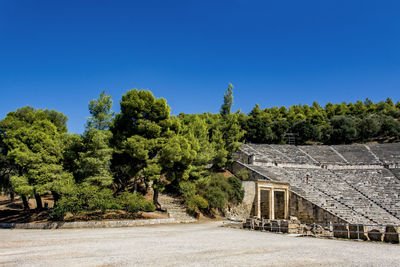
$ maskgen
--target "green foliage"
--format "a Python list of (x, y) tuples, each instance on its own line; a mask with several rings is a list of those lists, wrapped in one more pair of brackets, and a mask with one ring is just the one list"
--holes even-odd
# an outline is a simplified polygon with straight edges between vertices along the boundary
[(337, 144), (350, 143), (356, 139), (357, 135), (357, 131), (355, 122), (353, 118), (346, 116), (342, 115), (340, 116), (334, 116), (331, 120), (330, 122), (332, 126), (332, 132), (330, 135), (330, 143), (335, 144)]
[(297, 133), (299, 134), (299, 138), (297, 138), (297, 144), (305, 144), (307, 140), (308, 141), (318, 141), (320, 138), (320, 132), (319, 128), (308, 121), (303, 120), (295, 123), (294, 124), (292, 130), (293, 133)]
[(116, 187), (122, 191), (131, 186), (136, 190), (139, 180), (149, 185), (151, 180), (155, 192), (154, 204), (158, 205), (157, 200), (158, 191), (164, 190), (164, 180), (160, 178), (163, 172), (170, 180), (183, 179), (188, 176), (188, 169), (195, 156), (188, 141), (183, 136), (177, 135), (180, 128), (179, 120), (170, 117), (170, 108), (167, 104), (165, 99), (156, 99), (150, 91), (133, 89), (124, 94), (120, 103), (121, 107), (121, 113), (116, 115), (111, 131), (113, 135), (112, 143), (115, 151), (112, 162), (112, 168), (115, 174)]
[(241, 169), (237, 172), (236, 172), (235, 176), (236, 174), (236, 177), (243, 181), (249, 180), (250, 179), (250, 175), (249, 171), (243, 168), (244, 169)]
[(285, 132), (292, 132), (300, 134), (295, 143), (300, 144), (320, 142), (327, 144), (337, 144), (378, 140), (385, 138), (398, 139), (398, 129), (400, 114), (400, 102), (395, 103), (389, 98), (376, 104), (367, 98), (364, 102), (359, 100), (354, 103), (344, 103), (337, 104), (327, 103), (323, 109), (316, 101), (312, 106), (304, 105), (296, 105), (290, 106), (288, 110), (284, 107), (273, 107), (262, 110), (257, 104), (247, 116), (240, 116), (240, 127), (246, 131), (245, 138), (246, 142), (259, 143), (285, 143), (287, 139), (283, 136)]
[(7, 156), (8, 149), (4, 142), (3, 141), (3, 136), (0, 132), (0, 192), (8, 193), (12, 193), (15, 192), (10, 180), (11, 176), (15, 175), (18, 171), (17, 166), (13, 164), (13, 163)]
[(83, 184), (75, 187), (73, 191), (67, 194), (63, 194), (61, 198), (57, 203), (56, 207), (51, 211), (50, 218), (53, 220), (62, 220), (68, 211), (72, 213), (72, 214), (76, 214), (83, 211), (95, 211), (99, 210), (103, 212), (108, 209), (122, 209), (122, 207), (114, 197), (111, 189), (101, 188), (97, 186), (87, 184)]
[(59, 194), (64, 191), (63, 184), (68, 185), (73, 183), (71, 175), (65, 172), (61, 164), (63, 153), (67, 118), (63, 115), (55, 111), (43, 110), (36, 110), (31, 107), (25, 107), (13, 112), (8, 113), (5, 119), (0, 122), (0, 130), (3, 135), (3, 142), (8, 147), (7, 158), (19, 170), (10, 180), (13, 187), (18, 194), (28, 196), (33, 194), (42, 195), (51, 192), (55, 192)]
[(225, 206), (228, 200), (226, 194), (222, 189), (215, 186), (210, 186), (212, 187), (209, 187), (206, 193), (206, 197), (208, 201), (210, 209), (211, 208), (213, 208), (222, 210)]
[(204, 209), (208, 207), (208, 203), (206, 199), (205, 199), (197, 193), (196, 186), (196, 184), (192, 182), (186, 181), (180, 183), (180, 192), (184, 198), (185, 199), (185, 203), (189, 211), (194, 212), (194, 213), (198, 212), (202, 209)]
[(243, 189), (242, 188), (242, 181), (236, 177), (234, 176), (230, 177), (229, 177), (228, 181), (232, 188), (232, 192), (230, 196), (230, 201), (234, 201), (240, 203), (243, 201), (244, 195), (245, 193)]
[(224, 95), (224, 101), (222, 105), (220, 110), (220, 114), (224, 116), (225, 115), (227, 115), (231, 113), (231, 108), (233, 104), (233, 93), (232, 88), (233, 90), (233, 85), (231, 84), (229, 84), (227, 89)]
[(155, 211), (155, 205), (151, 202), (144, 200), (143, 196), (138, 193), (134, 193), (124, 192), (122, 195), (118, 196), (117, 200), (118, 204), (122, 206), (124, 210), (131, 212), (146, 211), (148, 212)]
[(92, 116), (88, 118), (86, 127), (89, 131), (91, 129), (106, 130), (110, 127), (114, 114), (111, 110), (112, 106), (112, 100), (110, 95), (107, 95), (104, 90), (100, 95), (98, 99), (94, 99), (89, 102), (89, 111)]
[(110, 186), (112, 184), (113, 180), (112, 174), (110, 168), (113, 150), (109, 146), (109, 141), (112, 134), (108, 131), (100, 130), (93, 128), (87, 131), (86, 130), (83, 140), (84, 145), (83, 152), (78, 153), (79, 157), (76, 161), (76, 165), (78, 168), (78, 177), (81, 177), (81, 181), (104, 187)]
[(235, 177), (226, 178), (220, 174), (212, 174), (211, 176), (194, 181), (185, 181), (180, 183), (180, 192), (185, 199), (185, 203), (189, 210), (193, 212), (198, 212), (206, 209), (210, 210), (215, 209), (223, 210), (228, 202), (234, 203), (238, 203), (242, 202), (244, 195), (244, 191), (242, 188), (241, 180)]

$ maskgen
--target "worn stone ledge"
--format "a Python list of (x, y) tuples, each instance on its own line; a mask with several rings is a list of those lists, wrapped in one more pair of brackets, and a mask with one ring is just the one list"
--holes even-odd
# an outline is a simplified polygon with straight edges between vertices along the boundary
[(59, 222), (37, 223), (0, 223), (0, 229), (67, 229), (90, 228), (109, 228), (130, 227), (150, 225), (166, 224), (181, 223), (187, 223), (185, 222), (178, 221), (173, 218), (168, 218), (166, 219), (159, 219), (137, 220), (115, 221), (99, 221), (77, 222)]

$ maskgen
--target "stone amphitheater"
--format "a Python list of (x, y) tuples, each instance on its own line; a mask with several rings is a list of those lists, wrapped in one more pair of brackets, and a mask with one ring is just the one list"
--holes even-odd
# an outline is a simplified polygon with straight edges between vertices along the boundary
[[(357, 224), (365, 224), (400, 225), (400, 143), (388, 144), (315, 146), (272, 145), (258, 144), (244, 144), (236, 155), (236, 160), (232, 167), (232, 171), (247, 170), (250, 176), (250, 181), (244, 182), (246, 196), (241, 210), (242, 214), (231, 214), (244, 217), (254, 215), (271, 219), (282, 217), (296, 216), (300, 221), (309, 222), (326, 223), (331, 222)], [(261, 181), (288, 185), (289, 189), (285, 212), (277, 211), (283, 199), (275, 198), (273, 193), (266, 199), (272, 201), (275, 210), (271, 217), (271, 211), (263, 212), (263, 199), (258, 196), (258, 214), (257, 209), (257, 185)]]

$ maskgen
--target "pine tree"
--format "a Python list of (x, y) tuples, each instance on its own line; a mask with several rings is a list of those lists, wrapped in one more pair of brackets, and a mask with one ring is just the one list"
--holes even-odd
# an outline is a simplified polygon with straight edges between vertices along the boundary
[(233, 104), (233, 85), (231, 84), (229, 84), (227, 89), (224, 95), (224, 102), (221, 107), (220, 112), (221, 115), (227, 115), (231, 113), (231, 109)]

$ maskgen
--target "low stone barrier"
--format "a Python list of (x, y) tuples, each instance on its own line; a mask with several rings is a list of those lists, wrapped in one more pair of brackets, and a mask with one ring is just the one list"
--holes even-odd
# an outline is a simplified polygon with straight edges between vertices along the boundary
[(385, 232), (384, 241), (386, 242), (395, 243), (399, 243), (400, 235), (400, 228), (399, 226), (395, 226), (389, 225), (387, 227), (386, 225)]
[(252, 230), (257, 230), (292, 234), (309, 235), (320, 237), (332, 237), (346, 239), (353, 239), (357, 240), (385, 242), (398, 244), (400, 239), (400, 226), (386, 225), (388, 226), (378, 225), (348, 224), (347, 223), (337, 224), (329, 223), (331, 224), (303, 224), (295, 218), (290, 220), (275, 220), (261, 219), (254, 217), (252, 218), (248, 218), (244, 224), (243, 222), (243, 227)]
[(137, 220), (115, 221), (99, 221), (77, 222), (59, 222), (37, 223), (0, 223), (0, 229), (67, 229), (90, 228), (110, 228), (129, 227), (151, 225), (165, 224), (182, 223), (179, 221), (177, 221), (173, 218), (169, 218), (165, 219), (159, 219)]
[(352, 239), (368, 240), (366, 227), (364, 225), (360, 224), (350, 224), (349, 227), (349, 238)]
[(339, 238), (343, 238), (348, 239), (349, 237), (349, 229), (348, 224), (335, 224), (333, 227), (333, 233), (334, 237)]

